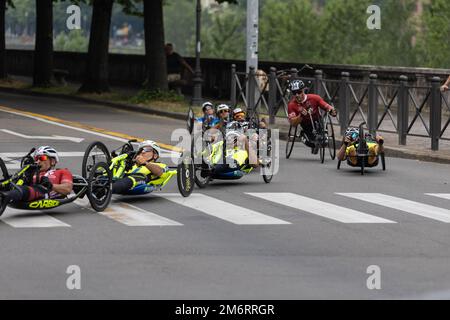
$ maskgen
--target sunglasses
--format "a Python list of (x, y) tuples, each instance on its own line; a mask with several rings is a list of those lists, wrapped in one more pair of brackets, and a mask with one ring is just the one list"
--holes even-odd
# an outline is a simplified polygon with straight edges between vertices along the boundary
[(37, 155), (39, 156), (35, 156), (34, 159), (36, 161), (45, 161), (49, 159), (50, 158), (46, 155)]
[(229, 113), (229, 110), (222, 110), (218, 113)]
[(155, 150), (151, 147), (145, 147), (141, 149), (141, 152), (152, 152)]

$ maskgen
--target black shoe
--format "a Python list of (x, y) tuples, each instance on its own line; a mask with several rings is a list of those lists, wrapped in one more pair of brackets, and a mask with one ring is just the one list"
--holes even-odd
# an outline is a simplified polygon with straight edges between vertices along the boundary
[(319, 146), (317, 145), (313, 146), (315, 147), (311, 147), (311, 153), (314, 154), (318, 154), (319, 148)]

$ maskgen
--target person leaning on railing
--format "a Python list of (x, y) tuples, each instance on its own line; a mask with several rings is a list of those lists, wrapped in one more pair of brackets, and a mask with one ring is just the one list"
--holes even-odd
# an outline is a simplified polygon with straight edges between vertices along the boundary
[(443, 84), (440, 89), (441, 89), (441, 92), (444, 92), (449, 90), (450, 80), (450, 76), (449, 76), (445, 83), (444, 82), (444, 86)]

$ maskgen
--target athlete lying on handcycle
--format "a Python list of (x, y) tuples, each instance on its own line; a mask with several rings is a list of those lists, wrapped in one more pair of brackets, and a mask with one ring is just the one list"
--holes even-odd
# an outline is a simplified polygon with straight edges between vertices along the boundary
[(19, 180), (11, 190), (0, 192), (0, 202), (2, 207), (6, 206), (11, 203), (28, 202), (43, 199), (49, 199), (60, 198), (71, 193), (73, 186), (73, 177), (71, 173), (68, 169), (60, 169), (55, 167), (59, 159), (57, 151), (53, 148), (49, 146), (41, 146), (34, 152), (33, 156), (35, 163), (33, 164), (39, 172), (36, 176), (32, 170), (25, 174), (23, 179)]
[[(355, 127), (349, 127), (346, 131), (343, 138), (343, 142), (341, 147), (337, 154), (338, 160), (342, 161), (347, 160), (347, 163), (351, 166), (361, 166), (361, 157), (358, 157), (358, 148), (360, 132), (360, 129)], [(367, 146), (367, 152), (369, 156), (365, 157), (366, 161), (364, 165), (366, 167), (374, 167), (378, 165), (378, 156), (385, 151), (383, 147), (384, 141), (382, 137), (377, 135), (375, 138), (369, 132), (364, 134)]]

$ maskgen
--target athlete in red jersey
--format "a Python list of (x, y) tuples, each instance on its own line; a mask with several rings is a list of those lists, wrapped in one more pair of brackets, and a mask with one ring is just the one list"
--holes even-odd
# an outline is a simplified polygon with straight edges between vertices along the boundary
[[(319, 108), (330, 113), (334, 118), (336, 115), (336, 110), (319, 96), (314, 94), (305, 94), (305, 84), (300, 80), (293, 80), (290, 84), (290, 89), (293, 96), (288, 105), (288, 118), (290, 125), (295, 126), (300, 124), (307, 138), (305, 142), (306, 145), (311, 147), (313, 153), (317, 153), (318, 150), (315, 144), (311, 142), (315, 139), (313, 132), (313, 127), (310, 119), (317, 122), (320, 118), (320, 112)], [(308, 114), (311, 113), (311, 116)]]
[(27, 185), (18, 186), (14, 189), (10, 191), (0, 193), (2, 203), (18, 202), (23, 201), (31, 201), (48, 198), (54, 198), (67, 195), (72, 192), (73, 184), (73, 177), (69, 170), (65, 169), (55, 169), (55, 165), (59, 160), (58, 154), (54, 148), (47, 146), (42, 146), (37, 149), (34, 154), (34, 159), (40, 168), (39, 176), (39, 180), (38, 184), (35, 178)]

